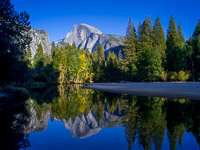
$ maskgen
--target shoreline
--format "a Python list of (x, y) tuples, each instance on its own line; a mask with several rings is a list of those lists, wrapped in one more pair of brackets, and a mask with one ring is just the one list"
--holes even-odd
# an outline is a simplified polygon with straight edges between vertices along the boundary
[(96, 90), (114, 93), (131, 95), (136, 96), (156, 97), (169, 98), (174, 99), (172, 98), (183, 99), (200, 100), (200, 82), (129, 82), (127, 83), (90, 83), (83, 87), (83, 88)]

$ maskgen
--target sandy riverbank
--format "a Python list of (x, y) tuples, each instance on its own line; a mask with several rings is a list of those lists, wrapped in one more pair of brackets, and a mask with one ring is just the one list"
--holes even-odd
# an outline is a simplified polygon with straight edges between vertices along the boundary
[(172, 98), (182, 98), (187, 99), (200, 100), (200, 82), (196, 82), (178, 83), (157, 83), (159, 82), (153, 83), (141, 83), (132, 82), (128, 83), (97, 83), (87, 84), (87, 86), (82, 87), (85, 88), (97, 90), (110, 92), (115, 93), (125, 94), (139, 96), (161, 97)]

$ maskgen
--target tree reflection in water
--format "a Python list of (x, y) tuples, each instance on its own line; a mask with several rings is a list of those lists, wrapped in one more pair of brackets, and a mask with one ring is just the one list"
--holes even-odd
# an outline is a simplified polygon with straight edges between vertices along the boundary
[[(66, 128), (72, 132), (72, 136), (75, 137), (85, 138), (93, 135), (99, 132), (103, 128), (109, 127), (124, 126), (124, 130), (127, 142), (127, 146), (130, 150), (134, 145), (137, 138), (138, 145), (144, 149), (154, 149), (158, 150), (162, 148), (164, 138), (166, 129), (169, 142), (169, 146), (171, 150), (176, 149), (178, 143), (180, 148), (182, 146), (183, 138), (185, 131), (191, 133), (196, 139), (198, 144), (200, 144), (200, 104), (198, 101), (194, 101), (182, 99), (174, 99), (141, 97), (113, 94), (86, 89), (82, 89), (79, 85), (76, 84), (64, 87), (63, 86), (45, 89), (42, 91), (34, 90), (30, 91), (31, 95), (27, 100), (17, 100), (23, 102), (16, 106), (11, 108), (6, 105), (1, 105), (0, 114), (2, 122), (0, 126), (1, 132), (1, 146), (9, 146), (9, 149), (18, 149), (30, 146), (30, 143), (27, 136), (36, 131), (42, 131), (46, 129), (49, 116), (52, 122), (55, 120), (63, 122)], [(12, 103), (16, 100), (12, 100)]]

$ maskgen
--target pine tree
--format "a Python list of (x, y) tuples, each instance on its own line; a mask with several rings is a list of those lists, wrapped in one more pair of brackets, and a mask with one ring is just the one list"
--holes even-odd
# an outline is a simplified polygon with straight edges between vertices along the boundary
[(117, 58), (114, 52), (109, 51), (107, 59), (106, 74), (106, 79), (110, 81), (117, 81), (119, 73), (118, 70), (117, 66), (118, 66), (117, 62)]
[(167, 33), (167, 43), (166, 41), (167, 47), (166, 53), (167, 59), (167, 67), (168, 71), (175, 71), (174, 62), (176, 56), (176, 52), (178, 48), (180, 45), (178, 31), (177, 33), (175, 21), (173, 17), (171, 16), (169, 24), (169, 27)]
[(194, 63), (194, 76), (195, 80), (200, 80), (200, 18), (193, 33), (193, 36), (190, 41), (190, 45), (191, 45), (193, 50), (192, 55), (192, 59)]
[(38, 50), (37, 48), (35, 56), (38, 57), (42, 57), (43, 55), (43, 47), (41, 41), (39, 45), (38, 46)]
[(105, 61), (104, 51), (103, 48), (99, 42), (96, 49), (96, 51), (94, 51), (92, 59), (93, 65), (93, 71), (95, 75), (94, 80), (94, 81), (99, 82), (99, 81), (103, 81), (104, 77)]
[(105, 57), (103, 48), (101, 44), (99, 42), (96, 49), (97, 55), (97, 60), (100, 66), (104, 66), (105, 64)]
[(125, 62), (123, 58), (122, 50), (120, 50), (118, 56), (118, 67), (119, 73), (118, 77), (119, 75), (119, 80), (125, 80), (125, 73), (124, 75), (125, 69), (124, 70), (125, 64)]
[(132, 22), (130, 18), (129, 17), (129, 21), (126, 33), (126, 35), (124, 43), (124, 49), (123, 49), (125, 57), (125, 60), (127, 68), (127, 78), (128, 80), (132, 80), (134, 77), (135, 72), (136, 74), (136, 66), (135, 66), (137, 61), (136, 50), (136, 36), (134, 24), (132, 24)]
[(149, 15), (147, 15), (146, 21), (147, 21), (149, 28), (149, 29), (150, 34), (153, 28), (152, 22)]
[(97, 51), (94, 51), (92, 59), (93, 59), (93, 62), (97, 62)]
[(34, 56), (33, 63), (33, 67), (34, 67), (40, 62), (44, 63), (43, 62), (44, 60), (43, 47), (41, 43), (38, 45), (37, 51), (36, 49), (36, 54)]
[(151, 35), (153, 42), (153, 47), (158, 48), (160, 51), (161, 56), (162, 60), (162, 64), (163, 64), (162, 66), (164, 67), (166, 63), (166, 43), (164, 31), (159, 18), (157, 16), (157, 18), (152, 30)]
[(141, 51), (142, 45), (141, 41), (142, 37), (142, 25), (140, 21), (139, 24), (137, 34), (136, 47), (137, 58), (138, 56), (139, 58), (139, 54)]
[(72, 49), (72, 47), (68, 42), (65, 47), (66, 52), (67, 51)]
[(72, 49), (76, 50), (77, 49), (76, 44), (77, 43), (73, 42), (72, 47)]
[(132, 24), (133, 26), (131, 18), (129, 18), (127, 30), (126, 28), (126, 37), (129, 37), (130, 36), (132, 32), (132, 27), (133, 29)]
[(139, 80), (148, 81), (153, 81), (158, 80), (161, 72), (161, 62), (162, 64), (161, 58), (161, 54), (159, 48), (154, 46), (153, 48), (152, 30), (152, 25), (149, 16), (147, 16), (147, 19), (143, 21), (141, 33), (141, 38), (139, 38), (137, 42), (138, 46), (137, 48), (138, 61), (137, 65), (138, 71), (138, 78)]
[(178, 33), (181, 46), (184, 46), (186, 44), (185, 41), (182, 29), (181, 24), (179, 21), (178, 28)]
[(159, 49), (151, 46), (145, 46), (143, 49), (143, 50), (140, 55), (139, 61), (137, 67), (138, 65), (138, 79), (144, 81), (154, 81), (159, 80), (162, 69), (162, 62), (161, 58), (160, 51)]
[(139, 22), (138, 29), (137, 34), (138, 32), (137, 38), (140, 39), (142, 35), (142, 26), (141, 22)]
[(128, 64), (133, 63), (137, 62), (136, 61), (136, 52), (135, 48), (136, 36), (135, 31), (134, 24), (132, 24), (132, 22), (130, 18), (129, 17), (129, 21), (126, 33), (126, 36), (124, 44), (124, 52), (126, 61)]
[(152, 32), (152, 24), (151, 20), (149, 16), (147, 16), (147, 19), (145, 19), (142, 25), (142, 30), (141, 34), (142, 32), (141, 39), (143, 46), (148, 45), (152, 45), (151, 30)]
[(200, 18), (194, 32), (193, 33), (193, 37), (198, 37), (200, 34)]
[(122, 51), (121, 49), (118, 54), (118, 60), (120, 63), (123, 59), (123, 56)]
[(57, 48), (54, 42), (52, 42), (51, 47), (51, 55), (53, 59), (55, 55), (55, 53)]
[(179, 46), (179, 37), (176, 27), (175, 21), (173, 17), (174, 16), (171, 16), (169, 24), (169, 27), (167, 33), (167, 49), (172, 50), (177, 47)]
[(179, 21), (178, 28), (178, 32), (179, 42), (179, 46), (175, 49), (174, 60), (174, 70), (177, 71), (177, 72), (186, 70), (187, 66), (187, 60), (189, 57), (188, 52), (186, 50), (186, 44), (183, 33), (181, 25), (181, 24)]
[(138, 30), (141, 30), (137, 32), (140, 34), (138, 35), (139, 37), (137, 41), (137, 56), (140, 57), (140, 53), (142, 52), (144, 47), (147, 46), (152, 46), (152, 41), (151, 34), (152, 28), (152, 24), (150, 19), (148, 15), (147, 17), (148, 18), (144, 20), (142, 25), (141, 26)]
[(25, 59), (26, 63), (27, 61), (28, 67), (31, 67), (32, 56), (31, 49), (29, 47), (26, 52)]
[(192, 70), (193, 75), (193, 79), (198, 80), (200, 80), (200, 31), (199, 33), (200, 29), (200, 19), (196, 27), (194, 32), (193, 33), (193, 37), (191, 37), (188, 43), (191, 48), (191, 52), (190, 55), (191, 53), (190, 57)]
[(90, 49), (86, 48), (85, 52), (87, 64), (88, 80), (87, 78), (88, 81), (86, 82), (91, 82), (92, 80), (91, 76), (93, 73), (93, 66), (92, 55), (89, 50)]

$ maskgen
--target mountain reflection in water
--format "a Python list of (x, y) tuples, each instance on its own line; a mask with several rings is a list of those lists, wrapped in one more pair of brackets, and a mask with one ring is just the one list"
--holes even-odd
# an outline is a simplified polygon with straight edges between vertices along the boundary
[[(115, 127), (123, 127), (126, 143), (126, 149), (133, 149), (133, 147), (145, 149), (169, 149), (174, 150), (176, 149), (199, 148), (200, 140), (200, 102), (182, 99), (174, 99), (142, 97), (105, 93), (87, 89), (80, 88), (78, 84), (65, 87), (53, 87), (41, 90), (34, 90), (30, 91), (31, 95), (28, 99), (18, 98), (12, 100), (5, 103), (1, 99), (0, 112), (1, 121), (0, 128), (0, 145), (1, 149), (31, 149), (32, 143), (31, 138), (30, 138), (35, 131), (48, 132), (48, 121), (55, 122), (62, 122), (66, 129), (70, 131), (73, 137), (84, 139), (100, 133), (102, 129), (107, 128), (111, 129)], [(195, 145), (189, 141), (187, 135), (191, 135), (195, 140)], [(103, 149), (112, 149), (112, 145), (108, 148)], [(185, 147), (182, 145), (189, 145), (189, 147)], [(93, 143), (94, 147), (98, 143)], [(169, 145), (162, 144), (167, 142)], [(187, 138), (187, 140), (182, 139)]]

